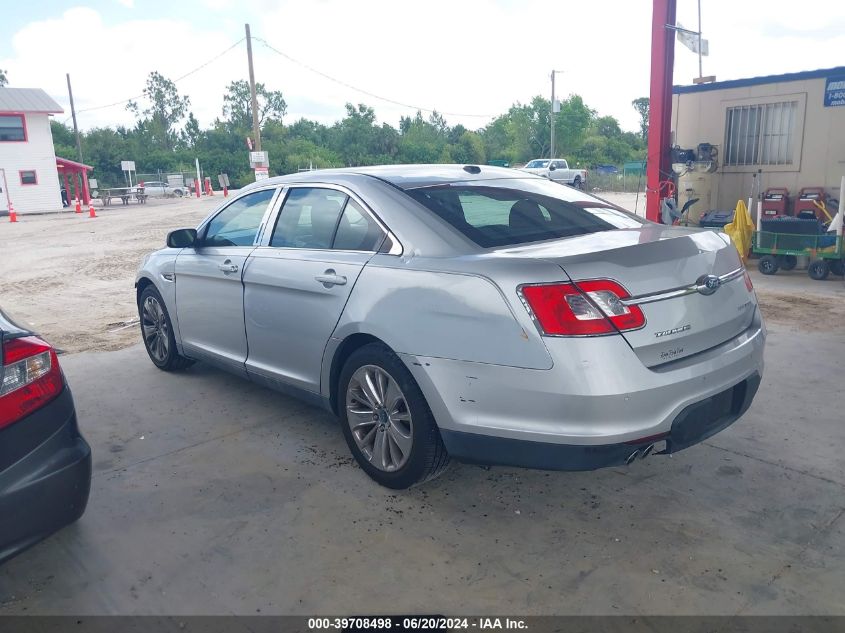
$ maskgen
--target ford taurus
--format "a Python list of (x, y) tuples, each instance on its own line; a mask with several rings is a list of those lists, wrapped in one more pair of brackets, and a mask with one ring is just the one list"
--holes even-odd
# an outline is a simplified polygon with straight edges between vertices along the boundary
[(762, 376), (765, 331), (752, 284), (728, 238), (718, 232), (654, 224), (583, 192), (518, 171), (486, 166), (407, 165), (318, 171), (263, 180), (243, 189), (195, 228), (170, 232), (166, 248), (146, 257), (136, 281), (142, 338), (153, 364), (164, 370), (180, 370), (200, 360), (327, 408), (337, 414), (350, 449), (363, 470), (382, 485), (401, 489), (437, 475), (452, 457), (463, 461), (562, 470), (585, 470), (625, 464), (654, 453), (672, 454), (729, 426), (749, 408)]

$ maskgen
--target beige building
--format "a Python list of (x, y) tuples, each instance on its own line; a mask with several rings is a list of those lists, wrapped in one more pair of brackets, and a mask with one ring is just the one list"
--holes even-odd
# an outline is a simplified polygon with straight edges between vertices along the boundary
[(717, 147), (715, 172), (707, 173), (703, 168), (679, 178), (679, 204), (691, 197), (700, 197), (696, 215), (709, 209), (729, 210), (735, 207), (737, 200), (749, 198), (754, 174), (758, 174), (762, 188), (787, 187), (794, 202), (801, 187), (822, 186), (829, 196), (839, 198), (840, 179), (845, 173), (845, 66), (829, 69), (686, 86), (674, 86), (672, 126), (674, 143), (682, 148), (696, 149), (700, 143), (709, 143)]

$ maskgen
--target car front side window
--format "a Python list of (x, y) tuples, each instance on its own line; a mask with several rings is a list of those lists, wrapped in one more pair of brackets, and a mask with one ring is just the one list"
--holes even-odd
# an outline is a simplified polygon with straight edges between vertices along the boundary
[(211, 247), (240, 246), (251, 246), (254, 242), (255, 238), (268, 205), (275, 193), (275, 189), (263, 189), (243, 196), (229, 205), (216, 215), (208, 224), (202, 242), (202, 246)]

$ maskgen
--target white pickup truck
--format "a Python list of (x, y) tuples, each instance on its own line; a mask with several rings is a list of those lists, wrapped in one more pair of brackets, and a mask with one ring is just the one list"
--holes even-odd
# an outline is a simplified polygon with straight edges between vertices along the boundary
[(565, 159), (535, 159), (528, 162), (521, 170), (530, 173), (548, 178), (556, 182), (570, 185), (577, 188), (583, 188), (586, 183), (587, 177), (587, 171), (578, 169), (570, 169)]

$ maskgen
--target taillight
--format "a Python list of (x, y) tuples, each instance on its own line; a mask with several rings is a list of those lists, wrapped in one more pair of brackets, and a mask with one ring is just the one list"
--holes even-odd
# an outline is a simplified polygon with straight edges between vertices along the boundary
[(10, 425), (33, 412), (60, 394), (64, 385), (55, 350), (48, 344), (36, 337), (32, 336), (8, 340), (3, 348), (2, 369), (0, 376), (0, 428)]
[(631, 296), (620, 284), (610, 280), (590, 280), (573, 283), (526, 285), (521, 287), (521, 292), (529, 308), (545, 335), (562, 336), (594, 336), (641, 328), (645, 323), (644, 315), (638, 306), (627, 306), (621, 301)]

